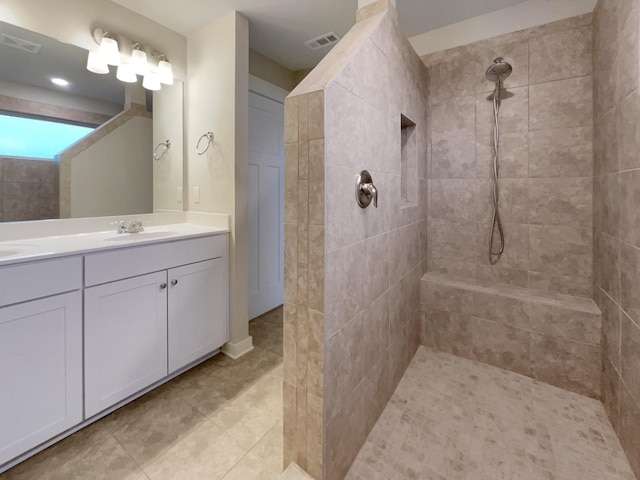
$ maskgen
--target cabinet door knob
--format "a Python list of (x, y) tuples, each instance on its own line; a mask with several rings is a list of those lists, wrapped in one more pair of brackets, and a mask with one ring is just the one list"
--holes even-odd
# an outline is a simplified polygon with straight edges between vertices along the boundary
[(171, 285), (175, 286), (176, 285), (178, 284), (178, 280), (176, 279), (175, 279), (171, 281)]
[(168, 286), (167, 285), (166, 283), (162, 283), (161, 285), (160, 283), (160, 289), (164, 289)]

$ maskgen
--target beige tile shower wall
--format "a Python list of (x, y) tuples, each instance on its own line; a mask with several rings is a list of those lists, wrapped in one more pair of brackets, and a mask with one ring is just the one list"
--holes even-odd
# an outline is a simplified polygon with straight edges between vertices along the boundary
[(12, 221), (54, 219), (59, 218), (59, 202), (58, 185), (59, 181), (58, 164), (50, 160), (44, 160), (17, 158), (0, 158), (0, 221)]
[(316, 478), (321, 480), (323, 473), (323, 427), (324, 294), (325, 222), (324, 187), (325, 183), (324, 132), (324, 93), (321, 91), (288, 98), (285, 103), (285, 233), (284, 356), (284, 466), (294, 461)]
[(640, 64), (639, 59), (640, 3), (636, 0), (599, 0), (594, 13), (594, 103), (595, 109), (594, 164), (594, 297), (603, 312), (603, 400), (608, 414), (636, 474), (640, 478), (640, 339), (640, 176)]
[[(426, 92), (428, 85), (424, 66), (398, 28), (396, 12), (385, 0), (359, 13), (357, 24), (285, 102), (285, 416), (285, 462), (295, 460), (317, 479), (337, 480), (343, 478), (409, 363), (419, 343), (420, 321), (419, 279), (426, 270), (426, 174), (428, 143)], [(361, 209), (355, 202), (355, 177), (362, 169), (368, 169), (379, 192), (378, 208)], [(417, 125), (407, 136), (406, 165), (402, 167), (401, 114)]]
[[(426, 210), (420, 194), (426, 193), (427, 136), (426, 103), (427, 79), (424, 66), (398, 28), (396, 11), (384, 0), (368, 11), (374, 15), (360, 15), (361, 22), (380, 22), (364, 40), (325, 89), (325, 194), (326, 230), (324, 364), (324, 437), (325, 479), (335, 480), (343, 478), (408, 365), (419, 343), (420, 308), (419, 279), (426, 269)], [(359, 208), (355, 199), (355, 178), (364, 169), (369, 171), (379, 192), (378, 207)], [(401, 114), (417, 125), (409, 136), (403, 165)]]
[[(429, 112), (431, 116), (432, 156), (429, 179), (430, 202), (429, 221), (429, 270), (474, 280), (478, 283), (523, 287), (550, 293), (562, 293), (592, 297), (592, 64), (591, 59), (592, 19), (590, 14), (422, 57), (430, 72)], [(493, 137), (492, 84), (484, 78), (486, 69), (496, 56), (502, 56), (513, 65), (513, 74), (504, 82), (508, 93), (502, 102), (500, 117), (501, 136), (500, 205), (506, 240), (505, 252), (497, 264), (491, 266), (488, 256), (488, 240), (492, 211), (492, 183)]]

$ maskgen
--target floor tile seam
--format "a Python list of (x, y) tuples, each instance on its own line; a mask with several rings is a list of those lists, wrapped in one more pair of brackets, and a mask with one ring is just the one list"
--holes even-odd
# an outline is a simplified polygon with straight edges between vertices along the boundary
[(115, 433), (108, 431), (106, 432), (111, 436), (124, 452), (125, 452), (138, 468), (140, 473), (142, 473), (148, 478), (150, 478), (145, 469), (145, 466), (136, 459), (133, 455), (118, 438)]
[[(124, 443), (118, 438), (117, 433), (113, 433), (113, 435), (118, 442), (145, 472), (145, 468), (152, 464), (175, 446), (182, 442), (186, 438), (207, 422), (210, 420), (196, 408), (189, 404), (197, 413), (199, 417), (196, 425), (190, 428), (186, 434), (179, 435), (177, 439), (169, 446), (162, 449), (161, 453), (157, 454), (152, 458), (144, 462), (138, 462), (130, 451), (126, 447)], [(187, 403), (187, 400), (182, 400)]]
[[(215, 480), (224, 480), (227, 476), (235, 467), (239, 465), (242, 460), (249, 454), (249, 451), (245, 451), (241, 458), (235, 463), (226, 471), (217, 479)], [(234, 436), (233, 438), (237, 441)]]
[(189, 436), (193, 434), (192, 431), (189, 435), (178, 442), (174, 443), (171, 447), (159, 456), (152, 461), (147, 463), (142, 469), (144, 473), (149, 479), (153, 480), (153, 476), (149, 473), (148, 469), (156, 463), (174, 449), (181, 443)]

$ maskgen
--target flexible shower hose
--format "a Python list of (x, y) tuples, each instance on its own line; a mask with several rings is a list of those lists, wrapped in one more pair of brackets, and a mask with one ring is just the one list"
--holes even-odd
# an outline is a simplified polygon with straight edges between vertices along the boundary
[[(499, 210), (499, 119), (501, 82), (495, 85), (496, 87), (493, 98), (494, 124), (494, 146), (493, 169), (493, 209), (492, 222), (489, 240), (489, 259), (491, 264), (495, 264), (504, 251), (505, 245), (504, 233)], [(499, 250), (494, 250), (494, 241), (496, 226), (499, 234)]]

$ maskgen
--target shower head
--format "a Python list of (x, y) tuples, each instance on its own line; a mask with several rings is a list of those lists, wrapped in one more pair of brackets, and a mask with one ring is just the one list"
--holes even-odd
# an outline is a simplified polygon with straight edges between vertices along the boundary
[(489, 67), (486, 72), (486, 79), (497, 84), (501, 84), (504, 80), (510, 76), (512, 72), (512, 67), (509, 63), (505, 61), (503, 57), (497, 57)]

